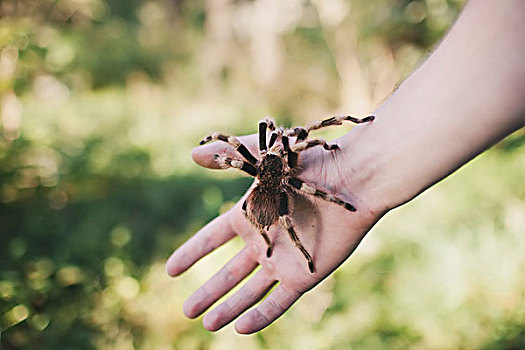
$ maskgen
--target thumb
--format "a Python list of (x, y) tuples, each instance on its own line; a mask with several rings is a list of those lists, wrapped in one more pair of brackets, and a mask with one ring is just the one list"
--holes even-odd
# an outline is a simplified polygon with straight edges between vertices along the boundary
[[(237, 152), (237, 150), (233, 146), (226, 142), (222, 141), (214, 141), (212, 143), (197, 147), (193, 149), (191, 155), (194, 162), (203, 167), (213, 169), (220, 169), (220, 168), (214, 157), (216, 154), (228, 156), (235, 159), (240, 159), (244, 160), (243, 156)], [(250, 135), (236, 137), (257, 159), (260, 156), (258, 148), (257, 134)]]

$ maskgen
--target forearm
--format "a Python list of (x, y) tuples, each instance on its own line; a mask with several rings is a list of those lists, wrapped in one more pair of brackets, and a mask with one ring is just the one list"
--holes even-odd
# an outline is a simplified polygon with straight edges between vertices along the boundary
[(351, 177), (350, 186), (359, 189), (358, 196), (365, 200), (375, 210), (388, 210), (407, 201), (446, 176), (496, 142), (525, 124), (525, 2), (517, 0), (497, 2), (485, 0), (474, 0), (469, 3), (450, 32), (431, 56), (399, 88), (376, 112), (376, 120), (369, 126), (361, 128), (343, 138), (343, 144), (351, 155), (348, 167)]

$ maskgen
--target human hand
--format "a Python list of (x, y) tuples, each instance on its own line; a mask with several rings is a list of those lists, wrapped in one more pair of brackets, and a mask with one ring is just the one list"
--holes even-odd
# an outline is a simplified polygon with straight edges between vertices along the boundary
[[(309, 149), (301, 153), (300, 163), (303, 170), (298, 174), (298, 178), (339, 197), (355, 206), (357, 211), (351, 212), (337, 205), (304, 194), (292, 196), (291, 219), (299, 238), (314, 260), (315, 272), (310, 272), (304, 257), (291, 240), (286, 230), (278, 224), (271, 226), (268, 234), (273, 243), (273, 254), (267, 258), (265, 240), (243, 215), (242, 206), (246, 195), (230, 210), (209, 223), (173, 253), (166, 265), (168, 273), (173, 277), (182, 273), (204, 256), (238, 234), (244, 241), (246, 246), (215, 275), (195, 292), (184, 304), (184, 313), (191, 318), (197, 317), (240, 282), (260, 264), (261, 269), (230, 298), (205, 315), (203, 321), (204, 327), (212, 332), (218, 330), (242, 314), (235, 326), (237, 332), (247, 334), (263, 329), (288, 310), (297, 299), (324, 279), (349, 257), (364, 236), (384, 212), (374, 210), (375, 205), (365, 197), (365, 193), (358, 185), (360, 176), (352, 176), (357, 170), (350, 169), (347, 157), (352, 157), (352, 150), (344, 147), (344, 142), (335, 141), (341, 148), (329, 152), (320, 147)], [(194, 149), (192, 156), (199, 165), (209, 168), (219, 168), (214, 158), (215, 154), (235, 155), (235, 149), (226, 143), (216, 142)], [(238, 138), (255, 155), (259, 155), (256, 134)], [(243, 313), (262, 298), (278, 282), (276, 289), (255, 308), (248, 312)], [(364, 125), (356, 128), (368, 127)]]
[[(184, 311), (188, 317), (198, 317), (259, 265), (261, 269), (236, 294), (203, 317), (204, 326), (210, 330), (218, 330), (256, 303), (275, 282), (279, 283), (276, 289), (254, 309), (242, 315), (236, 323), (238, 333), (251, 333), (264, 328), (285, 312), (304, 293), (315, 286), (343, 262), (354, 250), (369, 229), (389, 210), (410, 200), (457, 169), (494, 143), (525, 125), (525, 114), (523, 49), (525, 29), (521, 12), (516, 10), (519, 1), (500, 3), (481, 1), (472, 1), (434, 53), (374, 112), (376, 119), (372, 124), (358, 126), (336, 142), (341, 149), (334, 151), (313, 148), (300, 154), (303, 170), (297, 177), (338, 196), (356, 206), (357, 212), (351, 213), (336, 205), (307, 197), (294, 198), (295, 206), (291, 218), (302, 243), (312, 256), (315, 264), (315, 273), (310, 273), (301, 253), (290, 240), (286, 231), (274, 224), (268, 233), (274, 243), (273, 256), (266, 258), (266, 244), (260, 234), (247, 222), (242, 213), (243, 199), (231, 210), (212, 221), (174, 252), (167, 263), (168, 273), (173, 276), (181, 274), (198, 260), (236, 235), (241, 236), (246, 245), (238, 254), (186, 301)], [(223, 152), (234, 154), (232, 147), (221, 143), (215, 143), (194, 149), (193, 158), (198, 164), (210, 168), (218, 168), (212, 156)], [(252, 135), (240, 139), (256, 155), (257, 138)]]

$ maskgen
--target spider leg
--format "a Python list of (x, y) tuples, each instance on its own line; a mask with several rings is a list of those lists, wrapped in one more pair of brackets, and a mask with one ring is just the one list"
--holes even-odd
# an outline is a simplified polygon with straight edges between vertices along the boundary
[(271, 150), (272, 147), (275, 143), (279, 134), (277, 132), (273, 132), (270, 137), (269, 144), (268, 142), (268, 146)]
[(267, 250), (266, 255), (268, 258), (271, 257), (273, 250), (273, 245), (268, 235), (264, 230), (265, 229), (261, 229), (260, 232), (265, 241), (267, 245)]
[(274, 131), (272, 133), (268, 144), (268, 148), (272, 151), (272, 149), (279, 136), (282, 136), (284, 132), (284, 130), (281, 126)]
[(268, 258), (271, 257), (273, 249), (273, 245), (267, 233), (265, 232), (263, 227), (257, 223), (252, 218), (247, 212), (247, 202), (246, 199), (243, 203), (242, 207), (243, 213), (247, 220), (251, 223), (258, 228), (267, 245), (267, 248), (266, 255)]
[(266, 130), (269, 129), (272, 131), (275, 130), (275, 124), (272, 119), (266, 118), (262, 120), (261, 120), (259, 124), (259, 148), (261, 155), (265, 154), (267, 151), (266, 134)]
[(369, 122), (373, 121), (376, 118), (372, 115), (366, 117), (361, 119), (350, 116), (332, 116), (321, 121), (317, 121), (310, 124), (306, 127), (297, 127), (286, 134), (290, 137), (297, 136), (295, 144), (307, 139), (309, 132), (325, 127), (335, 125), (342, 125), (344, 121), (350, 121), (357, 124)]
[(243, 171), (254, 177), (258, 176), (257, 175), (257, 168), (253, 165), (248, 162), (241, 160), (237, 159), (233, 159), (224, 155), (219, 155), (217, 154), (213, 156), (217, 162), (222, 169), (235, 168)]
[(289, 137), (293, 137), (296, 136), (296, 143), (303, 141), (308, 137), (308, 130), (303, 127), (296, 127), (292, 130), (287, 131), (286, 135)]
[(284, 149), (287, 155), (288, 165), (292, 169), (296, 167), (298, 163), (298, 153), (294, 152), (290, 147), (289, 140), (287, 136), (282, 136), (282, 141)]
[(302, 192), (322, 199), (326, 201), (334, 203), (352, 212), (356, 212), (356, 208), (351, 204), (342, 200), (339, 198), (328, 193), (318, 189), (313, 186), (308, 184), (301, 180), (297, 178), (290, 178), (289, 185), (298, 190)]
[(212, 133), (204, 138), (199, 144), (203, 145), (213, 140), (218, 140), (229, 143), (231, 145), (236, 148), (237, 152), (239, 152), (248, 162), (252, 164), (257, 164), (257, 159), (249, 151), (236, 137), (225, 134), (217, 133)]
[(310, 124), (306, 128), (307, 132), (329, 126), (336, 125), (342, 125), (344, 121), (350, 121), (357, 124), (369, 122), (373, 121), (376, 118), (372, 115), (371, 115), (361, 119), (350, 116), (341, 115), (343, 116), (332, 116), (321, 121), (317, 121)]
[(321, 147), (322, 145), (325, 150), (334, 150), (339, 149), (339, 148), (337, 144), (332, 144), (330, 145), (325, 141), (321, 139), (311, 139), (313, 140), (302, 141), (291, 146), (291, 150), (294, 152), (298, 153), (303, 151), (306, 149), (316, 146), (320, 145)]
[(279, 221), (282, 226), (287, 230), (289, 234), (291, 239), (297, 247), (302, 253), (306, 259), (308, 263), (309, 271), (313, 274), (315, 270), (314, 267), (314, 263), (312, 258), (308, 252), (304, 247), (300, 241), (294, 229), (288, 216), (289, 212), (289, 202), (288, 195), (284, 192), (280, 192), (279, 217)]
[(274, 131), (276, 128), (276, 124), (274, 120), (268, 117), (267, 117), (260, 122), (265, 122), (267, 124), (268, 128), (270, 131)]

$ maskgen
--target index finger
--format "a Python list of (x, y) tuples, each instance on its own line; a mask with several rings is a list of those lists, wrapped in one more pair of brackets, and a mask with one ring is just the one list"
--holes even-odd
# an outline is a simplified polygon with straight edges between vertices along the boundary
[(173, 277), (182, 273), (203, 257), (218, 247), (222, 245), (234, 237), (236, 233), (233, 229), (230, 223), (231, 210), (213, 220), (206, 225), (181, 246), (171, 255), (166, 264), (166, 269), (169, 275)]

